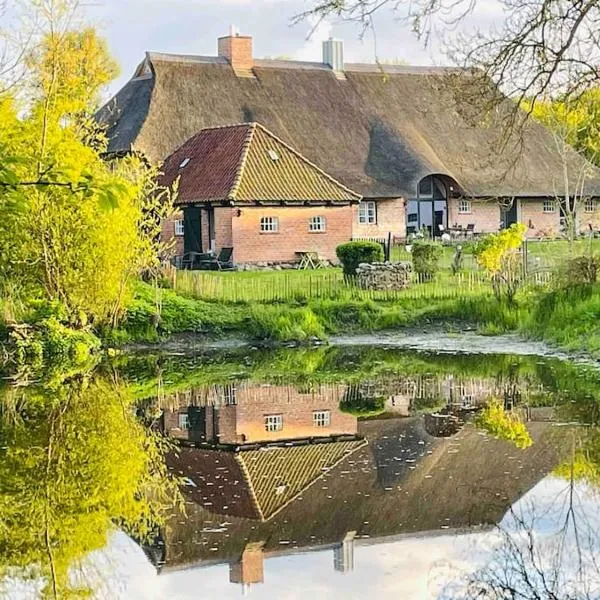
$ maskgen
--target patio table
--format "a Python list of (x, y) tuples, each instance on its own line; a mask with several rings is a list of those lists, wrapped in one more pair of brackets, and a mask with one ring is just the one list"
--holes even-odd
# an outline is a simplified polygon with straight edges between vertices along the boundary
[(299, 260), (299, 269), (303, 270), (312, 269), (317, 270), (315, 269), (323, 268), (323, 263), (317, 252), (313, 251), (296, 251), (295, 253)]

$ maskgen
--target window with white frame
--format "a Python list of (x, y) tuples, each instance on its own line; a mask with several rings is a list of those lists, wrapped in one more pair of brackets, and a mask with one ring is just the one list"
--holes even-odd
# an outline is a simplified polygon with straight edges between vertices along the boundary
[(180, 430), (184, 430), (185, 431), (189, 430), (189, 415), (186, 413), (179, 413), (178, 418), (178, 425)]
[(282, 415), (265, 415), (265, 430), (268, 432), (277, 432), (283, 430), (283, 419)]
[(175, 221), (175, 235), (178, 236), (183, 236), (185, 231), (184, 222), (185, 221), (181, 219)]
[(313, 425), (316, 427), (330, 427), (330, 411), (326, 410), (327, 411), (317, 411), (313, 412)]
[(458, 210), (459, 214), (468, 214), (472, 212), (472, 205), (470, 200), (469, 200), (461, 199), (463, 200), (459, 200), (458, 206)]
[(260, 231), (264, 233), (273, 233), (279, 231), (279, 219), (276, 217), (262, 217), (260, 221)]
[(358, 219), (360, 224), (376, 224), (377, 218), (376, 203), (373, 201), (364, 201), (359, 203), (359, 215)]
[(587, 213), (591, 213), (595, 212), (596, 207), (596, 203), (594, 199), (586, 199), (584, 205), (584, 211)]
[(548, 200), (544, 200), (543, 205), (543, 212), (546, 213), (554, 213), (556, 210), (556, 205), (554, 200), (546, 199)]
[(326, 218), (323, 216), (314, 216), (309, 219), (309, 232), (322, 232), (326, 231)]

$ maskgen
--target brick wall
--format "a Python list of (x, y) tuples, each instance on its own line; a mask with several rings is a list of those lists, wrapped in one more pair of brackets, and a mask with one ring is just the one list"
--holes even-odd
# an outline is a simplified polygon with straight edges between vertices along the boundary
[(174, 214), (171, 218), (164, 220), (161, 225), (161, 241), (164, 243), (174, 241), (170, 249), (170, 254), (174, 256), (177, 255), (182, 255), (184, 251), (184, 236), (175, 236), (175, 221), (178, 220), (183, 219), (183, 214), (178, 212)]
[(234, 246), (234, 255), (233, 260), (236, 262), (235, 247), (232, 230), (232, 218), (237, 209), (228, 207), (215, 207), (214, 212), (214, 224), (215, 246), (215, 252), (218, 254), (223, 247), (230, 247)]
[(475, 224), (475, 231), (478, 233), (484, 233), (495, 232), (499, 230), (501, 218), (499, 204), (495, 201), (471, 201), (471, 213), (459, 213), (459, 199), (448, 199), (448, 226), (460, 225), (465, 229), (470, 224)]
[(254, 584), (264, 582), (263, 553), (263, 542), (253, 542), (246, 545), (244, 550), (241, 559), (236, 563), (230, 565), (230, 582), (240, 584)]
[(594, 230), (600, 229), (600, 202), (596, 201), (595, 203), (595, 207), (593, 212), (585, 212), (584, 208), (582, 205), (579, 211), (579, 230), (583, 233), (589, 233), (589, 225), (591, 224)]
[[(338, 245), (350, 240), (352, 236), (352, 206), (332, 207), (240, 207), (241, 214), (237, 217), (237, 209), (233, 209), (232, 224), (234, 254), (233, 260), (237, 263), (278, 262), (296, 262), (296, 251), (317, 251), (324, 259), (336, 261), (335, 249)], [(261, 233), (259, 220), (263, 217), (278, 217), (280, 230), (276, 233)], [(326, 232), (309, 232), (309, 218), (323, 215), (326, 219)]]
[(539, 200), (520, 199), (519, 221), (527, 226), (526, 237), (537, 237), (554, 236), (559, 233), (560, 225), (560, 212), (558, 202), (555, 202), (555, 211), (551, 213), (543, 213), (543, 201)]
[(353, 238), (362, 237), (387, 238), (389, 231), (395, 236), (402, 238), (406, 236), (406, 214), (405, 201), (402, 197), (395, 199), (380, 199), (376, 200), (377, 208), (377, 222), (374, 224), (363, 224), (359, 223), (359, 205), (353, 205), (352, 228), (352, 234)]

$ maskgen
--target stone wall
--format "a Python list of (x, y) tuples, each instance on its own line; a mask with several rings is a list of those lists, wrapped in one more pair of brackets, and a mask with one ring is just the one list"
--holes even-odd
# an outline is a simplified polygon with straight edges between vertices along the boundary
[(395, 263), (387, 262), (385, 263), (361, 263), (357, 270), (358, 285), (363, 289), (384, 290), (400, 290), (405, 289), (411, 285), (412, 281), (412, 267), (411, 263), (405, 262), (399, 262)]

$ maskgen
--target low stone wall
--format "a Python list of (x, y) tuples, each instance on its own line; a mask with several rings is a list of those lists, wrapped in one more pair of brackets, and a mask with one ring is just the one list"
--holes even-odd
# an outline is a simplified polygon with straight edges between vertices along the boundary
[(412, 267), (411, 263), (405, 262), (399, 262), (395, 263), (388, 262), (384, 263), (361, 263), (356, 271), (357, 275), (358, 285), (363, 289), (386, 290), (400, 290), (405, 289), (411, 285), (412, 281)]

